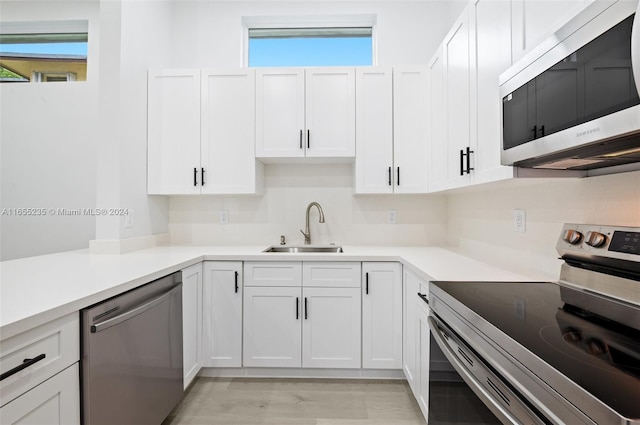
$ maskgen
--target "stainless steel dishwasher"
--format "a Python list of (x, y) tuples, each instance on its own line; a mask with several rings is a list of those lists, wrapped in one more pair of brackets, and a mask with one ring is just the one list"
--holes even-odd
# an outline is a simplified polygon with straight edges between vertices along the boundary
[(182, 273), (177, 272), (88, 308), (81, 311), (82, 339), (81, 343), (82, 419), (84, 425), (120, 424), (143, 425), (158, 425), (163, 421), (180, 400), (183, 394), (182, 307)]

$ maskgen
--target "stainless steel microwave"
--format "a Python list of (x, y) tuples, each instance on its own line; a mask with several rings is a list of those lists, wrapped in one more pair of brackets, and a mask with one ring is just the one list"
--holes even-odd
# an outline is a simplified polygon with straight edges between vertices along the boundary
[(500, 92), (502, 100), (502, 138), (501, 163), (525, 168), (589, 170), (632, 164), (640, 165), (640, 17), (634, 21), (638, 1), (621, 0), (613, 1), (595, 0), (533, 51), (502, 75), (500, 79)]

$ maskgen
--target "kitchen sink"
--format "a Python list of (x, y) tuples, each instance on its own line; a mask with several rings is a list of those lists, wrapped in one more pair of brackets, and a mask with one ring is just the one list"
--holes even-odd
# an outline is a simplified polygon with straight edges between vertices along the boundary
[(342, 253), (343, 251), (342, 246), (329, 245), (331, 246), (270, 246), (262, 252), (271, 253)]

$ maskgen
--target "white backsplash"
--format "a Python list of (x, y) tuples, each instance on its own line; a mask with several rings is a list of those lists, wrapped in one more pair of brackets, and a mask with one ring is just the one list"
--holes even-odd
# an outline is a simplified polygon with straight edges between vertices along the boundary
[[(323, 165), (315, 164), (265, 165), (265, 188), (263, 196), (175, 196), (170, 198), (169, 215), (169, 228), (172, 244), (215, 245), (264, 245), (279, 244), (280, 235), (285, 235), (288, 244), (303, 244), (304, 238), (300, 231), (305, 225), (305, 211), (309, 202), (316, 201), (322, 205), (326, 222), (322, 224), (318, 223), (318, 212), (314, 207), (311, 211), (310, 226), (313, 244), (378, 245), (396, 246), (441, 245), (446, 242), (446, 197), (441, 195), (353, 195), (352, 164)], [(218, 223), (219, 210), (228, 210), (229, 224), (223, 225)], [(387, 213), (390, 209), (397, 211), (397, 224), (387, 224)]]

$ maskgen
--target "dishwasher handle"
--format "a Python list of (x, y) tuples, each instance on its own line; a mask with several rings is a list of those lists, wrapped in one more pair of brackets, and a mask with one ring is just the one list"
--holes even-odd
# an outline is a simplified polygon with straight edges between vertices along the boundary
[(96, 333), (102, 331), (143, 313), (155, 307), (163, 302), (171, 296), (175, 290), (179, 288), (181, 284), (178, 284), (170, 290), (146, 303), (125, 312), (117, 316), (96, 324), (90, 326), (91, 333)]

